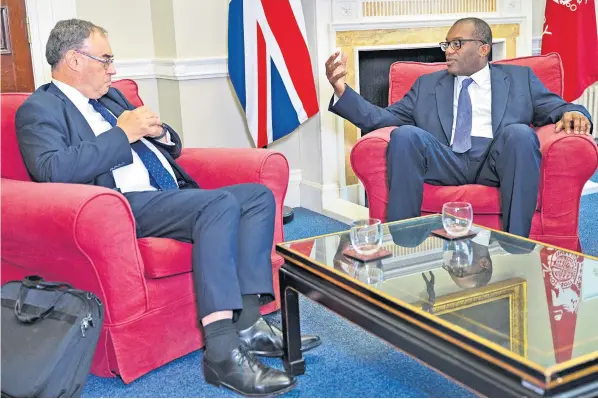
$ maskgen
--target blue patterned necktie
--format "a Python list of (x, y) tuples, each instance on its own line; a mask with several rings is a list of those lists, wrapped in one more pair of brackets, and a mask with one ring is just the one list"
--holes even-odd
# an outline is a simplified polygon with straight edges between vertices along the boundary
[[(155, 153), (146, 145), (141, 140), (131, 143), (131, 148), (136, 152), (148, 171), (150, 179), (150, 184), (157, 189), (165, 191), (166, 190), (178, 189), (178, 185), (172, 176), (162, 164)], [(90, 98), (89, 102), (96, 111), (101, 114), (104, 119), (113, 126), (116, 126), (117, 120), (115, 116), (102, 104), (98, 101)]]
[(473, 82), (473, 78), (467, 78), (463, 80), (458, 100), (457, 115), (456, 123), (453, 141), (452, 150), (457, 153), (466, 153), (471, 147), (472, 114), (472, 105), (470, 96), (468, 90), (469, 85)]

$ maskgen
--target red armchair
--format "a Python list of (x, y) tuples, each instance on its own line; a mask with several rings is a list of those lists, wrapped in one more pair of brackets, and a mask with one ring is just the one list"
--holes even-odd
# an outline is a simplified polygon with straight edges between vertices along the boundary
[[(579, 250), (578, 222), (580, 198), (583, 187), (598, 167), (598, 150), (593, 140), (587, 136), (568, 135), (554, 132), (554, 124), (536, 129), (540, 141), (542, 154), (541, 177), (537, 207), (532, 223), (530, 238), (568, 249)], [(363, 183), (368, 196), (370, 217), (386, 220), (388, 196), (386, 153), (393, 126), (374, 131), (360, 138), (351, 151), (351, 165), (356, 175)], [(422, 214), (441, 213), (443, 204), (450, 201), (466, 201), (472, 204), (474, 212), (474, 222), (491, 228), (502, 229), (499, 189), (480, 185), (448, 186), (436, 186), (425, 184), (422, 208)], [(393, 103), (401, 99), (419, 76), (446, 68), (444, 63), (395, 62), (390, 68), (389, 103)], [(560, 95), (563, 93), (563, 71), (560, 58), (556, 53), (546, 55), (517, 58), (496, 62), (529, 66), (548, 89)]]
[[(126, 384), (152, 370), (202, 347), (203, 339), (198, 326), (191, 271), (191, 244), (165, 238), (136, 238), (133, 215), (125, 197), (116, 191), (96, 186), (32, 182), (23, 163), (17, 144), (15, 130), (15, 112), (29, 94), (19, 93), (2, 93), (1, 168), (1, 253), (2, 283), (36, 273), (48, 280), (71, 282), (76, 287), (94, 292), (105, 304), (105, 321), (92, 366), (92, 374), (105, 377), (119, 375)], [(286, 158), (280, 153), (271, 150), (223, 149), (184, 149), (178, 161), (201, 186), (207, 189), (245, 182), (263, 183), (273, 191), (276, 201), (275, 243), (283, 240), (282, 207), (288, 184), (289, 170)], [(142, 105), (135, 82), (126, 80), (113, 83), (136, 105)], [(278, 292), (278, 270), (284, 260), (273, 251), (272, 256), (275, 292)], [(281, 306), (278, 299), (262, 308), (262, 314), (274, 311)]]

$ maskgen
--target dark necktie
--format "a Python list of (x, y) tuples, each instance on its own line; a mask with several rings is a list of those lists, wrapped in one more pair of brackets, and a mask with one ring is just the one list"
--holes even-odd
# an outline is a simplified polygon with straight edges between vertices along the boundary
[[(150, 178), (150, 184), (157, 189), (165, 191), (165, 190), (178, 189), (178, 185), (172, 176), (162, 164), (155, 153), (146, 145), (141, 140), (131, 143), (131, 148), (136, 152), (148, 171)], [(105, 120), (113, 126), (116, 126), (117, 120), (115, 116), (102, 104), (98, 101), (90, 98), (89, 102), (97, 112), (99, 112)]]
[(457, 153), (463, 153), (467, 151), (471, 148), (472, 113), (472, 105), (470, 96), (468, 90), (469, 85), (473, 82), (473, 78), (467, 78), (463, 80), (458, 100), (457, 115), (456, 123), (453, 141), (452, 150)]

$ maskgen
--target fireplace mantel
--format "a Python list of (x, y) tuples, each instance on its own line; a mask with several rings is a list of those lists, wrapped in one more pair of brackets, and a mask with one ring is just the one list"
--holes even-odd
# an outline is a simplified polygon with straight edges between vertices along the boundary
[[(351, 170), (348, 157), (352, 147), (359, 136), (356, 127), (329, 112), (328, 107), (333, 90), (326, 78), (324, 64), (330, 55), (339, 47), (349, 57), (347, 82), (355, 88), (355, 67), (359, 51), (366, 49), (408, 47), (418, 45), (425, 47), (444, 40), (449, 28), (457, 19), (469, 16), (475, 16), (483, 19), (491, 25), (495, 42), (501, 45), (506, 58), (531, 55), (532, 51), (531, 21), (532, 13), (531, 2), (520, 0), (302, 0), (306, 19), (308, 38), (317, 75), (320, 104), (320, 114), (311, 126), (313, 130), (302, 135), (301, 148), (302, 179), (301, 184), (301, 205), (308, 208), (345, 222), (368, 216), (368, 210), (363, 205), (363, 190)], [(462, 7), (470, 7), (479, 11), (473, 12)]]

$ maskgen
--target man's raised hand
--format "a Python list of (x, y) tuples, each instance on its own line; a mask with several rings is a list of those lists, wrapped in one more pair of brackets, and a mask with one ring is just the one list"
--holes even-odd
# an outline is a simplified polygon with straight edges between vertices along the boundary
[(328, 79), (330, 83), (333, 87), (336, 95), (340, 98), (344, 92), (346, 83), (345, 78), (348, 72), (346, 68), (347, 64), (347, 56), (343, 53), (339, 61), (335, 61), (340, 53), (337, 49), (337, 51), (331, 55), (325, 64), (326, 68), (326, 74)]

